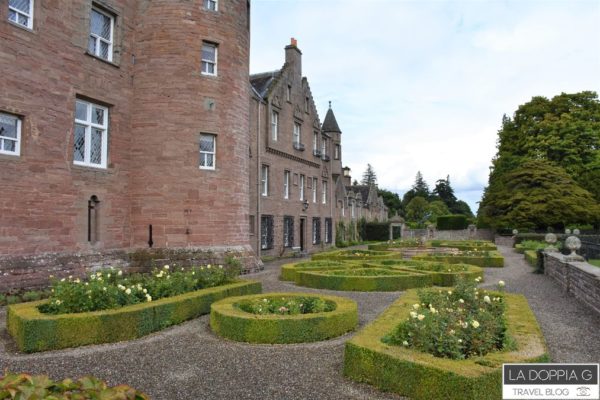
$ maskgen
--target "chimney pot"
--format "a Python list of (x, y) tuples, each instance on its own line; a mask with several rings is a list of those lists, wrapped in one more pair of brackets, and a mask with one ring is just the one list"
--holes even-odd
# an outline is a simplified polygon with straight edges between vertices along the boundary
[(297, 47), (297, 41), (296, 39), (292, 37), (291, 40), (291, 45), (295, 47)]

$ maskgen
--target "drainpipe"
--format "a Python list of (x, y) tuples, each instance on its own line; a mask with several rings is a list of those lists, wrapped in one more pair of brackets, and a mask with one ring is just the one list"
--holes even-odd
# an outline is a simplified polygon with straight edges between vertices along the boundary
[(259, 99), (257, 107), (258, 112), (257, 125), (257, 143), (256, 154), (257, 176), (257, 180), (256, 184), (257, 188), (256, 193), (257, 193), (256, 204), (256, 212), (255, 227), (259, 227), (256, 233), (256, 250), (257, 256), (260, 261), (261, 253), (261, 217), (260, 219), (261, 203), (261, 173), (262, 175), (261, 166), (260, 151), (261, 147), (260, 145), (261, 141), (260, 141), (262, 133), (261, 130), (261, 106), (264, 99), (251, 84), (252, 91), (253, 91)]

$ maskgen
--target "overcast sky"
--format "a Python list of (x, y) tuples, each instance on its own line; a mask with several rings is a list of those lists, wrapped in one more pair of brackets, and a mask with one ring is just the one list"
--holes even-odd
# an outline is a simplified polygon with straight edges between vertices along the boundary
[(279, 69), (284, 61), (284, 48), (294, 36), (303, 54), (303, 73), (308, 79), (322, 122), (330, 99), (342, 132), (343, 163), (351, 168), (353, 177), (359, 180), (368, 162), (374, 167), (381, 187), (403, 195), (411, 186), (419, 169), (432, 189), (436, 180), (449, 175), (457, 197), (468, 202), (475, 212), (487, 179), (503, 114), (511, 114), (534, 95), (551, 97), (562, 92), (589, 90), (600, 92), (600, 0), (578, 1), (479, 1), (325, 0), (252, 0), (251, 74)]

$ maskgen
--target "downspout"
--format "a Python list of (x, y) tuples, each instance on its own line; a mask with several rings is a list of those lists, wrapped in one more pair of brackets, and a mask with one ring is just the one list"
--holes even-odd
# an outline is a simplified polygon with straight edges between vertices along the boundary
[(262, 134), (261, 129), (261, 105), (264, 100), (262, 96), (257, 92), (255, 88), (251, 85), (253, 91), (259, 99), (257, 109), (258, 113), (257, 124), (257, 146), (256, 150), (257, 180), (256, 184), (257, 188), (256, 193), (257, 193), (256, 206), (256, 214), (255, 227), (257, 227), (256, 240), (257, 257), (258, 257), (260, 261), (261, 255), (261, 220), (260, 216), (261, 206), (261, 193), (260, 188), (262, 171), (261, 171), (260, 148), (260, 139)]

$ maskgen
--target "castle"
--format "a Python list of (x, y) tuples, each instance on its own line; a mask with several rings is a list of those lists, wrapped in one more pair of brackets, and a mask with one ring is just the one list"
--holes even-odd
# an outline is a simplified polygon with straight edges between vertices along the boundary
[(301, 54), (295, 42), (286, 47), (286, 64), (277, 72), (249, 76), (249, 54), (250, 2), (245, 0), (162, 1), (140, 0), (62, 0), (48, 3), (37, 0), (12, 1), (0, 8), (2, 84), (0, 95), (0, 271), (0, 292), (17, 287), (32, 287), (46, 282), (49, 276), (81, 273), (88, 267), (142, 264), (152, 259), (174, 259), (191, 263), (208, 258), (238, 257), (248, 271), (259, 268), (258, 254), (275, 255), (298, 249), (309, 251), (333, 245), (336, 218), (341, 215), (338, 189), (341, 182), (341, 132), (330, 108), (322, 126), (306, 79), (301, 75)]

